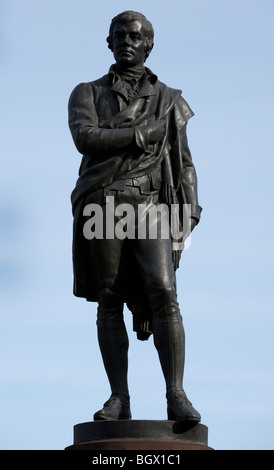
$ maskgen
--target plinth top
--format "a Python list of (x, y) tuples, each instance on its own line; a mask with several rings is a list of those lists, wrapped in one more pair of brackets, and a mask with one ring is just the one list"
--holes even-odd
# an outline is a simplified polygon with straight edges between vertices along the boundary
[(81, 423), (74, 426), (74, 446), (80, 446), (84, 444), (95, 444), (100, 442), (123, 441), (156, 442), (168, 443), (168, 445), (179, 445), (187, 443), (203, 446), (207, 446), (208, 440), (208, 428), (202, 424), (187, 422), (181, 422), (157, 420), (122, 420), (118, 421), (101, 421)]

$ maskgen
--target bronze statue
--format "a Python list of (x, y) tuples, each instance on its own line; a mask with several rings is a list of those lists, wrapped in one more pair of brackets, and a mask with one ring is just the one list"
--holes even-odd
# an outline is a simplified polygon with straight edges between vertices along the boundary
[[(124, 208), (130, 206), (136, 216), (140, 208), (159, 207), (164, 204), (169, 208), (174, 205), (179, 208), (179, 224), (183, 226), (183, 205), (191, 205), (191, 231), (199, 221), (201, 209), (198, 203), (196, 173), (188, 145), (186, 126), (193, 113), (179, 91), (166, 86), (144, 64), (153, 47), (154, 33), (152, 25), (141, 13), (126, 11), (115, 17), (112, 21), (107, 41), (116, 61), (107, 74), (97, 80), (77, 85), (69, 98), (69, 125), (76, 148), (83, 156), (76, 185), (71, 197), (74, 217), (73, 248), (74, 294), (89, 301), (98, 302), (97, 324), (99, 345), (112, 394), (101, 410), (95, 413), (94, 420), (108, 420), (131, 419), (130, 400), (127, 378), (128, 364), (128, 338), (123, 317), (123, 308), (125, 303), (133, 315), (133, 326), (139, 340), (147, 340), (152, 333), (165, 379), (169, 420), (200, 422), (201, 417), (190, 402), (183, 388), (183, 379), (185, 352), (184, 330), (177, 300), (175, 272), (179, 265), (182, 245), (170, 235), (164, 237), (160, 236), (160, 218), (158, 213), (153, 223), (156, 227), (156, 236), (150, 236), (147, 229), (140, 237), (137, 231), (137, 216), (133, 217), (131, 228), (125, 237)], [(95, 220), (101, 222), (101, 227), (95, 227)], [(113, 218), (110, 224), (110, 213)]]

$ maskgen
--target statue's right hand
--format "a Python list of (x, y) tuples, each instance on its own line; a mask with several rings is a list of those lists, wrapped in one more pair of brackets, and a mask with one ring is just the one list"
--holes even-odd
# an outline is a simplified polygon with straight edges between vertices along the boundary
[(144, 126), (145, 130), (148, 134), (148, 137), (149, 143), (156, 143), (160, 141), (164, 136), (166, 131), (166, 120), (164, 119), (162, 120), (156, 121), (155, 123)]

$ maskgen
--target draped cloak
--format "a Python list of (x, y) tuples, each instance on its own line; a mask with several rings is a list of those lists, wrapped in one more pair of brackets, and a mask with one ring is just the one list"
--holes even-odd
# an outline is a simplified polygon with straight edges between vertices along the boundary
[[(75, 87), (69, 99), (69, 124), (73, 139), (78, 150), (83, 156), (79, 171), (79, 176), (71, 196), (72, 208), (74, 217), (73, 232), (73, 247), (74, 295), (85, 298), (89, 301), (97, 301), (96, 288), (96, 266), (88, 265), (81, 241), (83, 237), (83, 204), (85, 196), (96, 190), (107, 187), (118, 179), (143, 176), (151, 173), (155, 167), (161, 165), (162, 172), (161, 193), (162, 202), (179, 205), (182, 223), (182, 204), (191, 204), (191, 216), (199, 221), (201, 209), (198, 203), (196, 173), (186, 138), (186, 124), (194, 113), (181, 95), (181, 90), (172, 89), (161, 82), (150, 70), (146, 68), (146, 77), (138, 94), (130, 103), (121, 108), (118, 104), (118, 98), (124, 92), (114, 80), (110, 68), (110, 73), (95, 81), (87, 83), (82, 83)], [(152, 312), (137, 276), (137, 272), (129, 256), (128, 261), (124, 301), (133, 314), (133, 328), (137, 333), (137, 337), (142, 340), (147, 339), (153, 330), (152, 319)], [(142, 126), (154, 123), (162, 119), (166, 120), (166, 129), (164, 138), (156, 144), (151, 145), (142, 134)], [(134, 128), (134, 144), (126, 148), (116, 149), (110, 144), (115, 129)], [(177, 269), (179, 257), (175, 258), (175, 269)]]

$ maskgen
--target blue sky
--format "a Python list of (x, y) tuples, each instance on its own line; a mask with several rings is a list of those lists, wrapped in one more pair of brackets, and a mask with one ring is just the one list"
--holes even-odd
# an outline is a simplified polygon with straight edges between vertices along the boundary
[[(0, 449), (62, 449), (71, 444), (73, 425), (92, 420), (93, 412), (99, 409), (110, 393), (97, 344), (95, 321), (96, 305), (73, 297), (71, 252), (72, 222), (70, 195), (75, 183), (81, 156), (74, 147), (67, 125), (67, 101), (72, 90), (79, 82), (93, 80), (106, 73), (113, 59), (105, 41), (112, 16), (127, 9), (142, 11), (155, 28), (155, 46), (146, 64), (167, 84), (181, 90), (195, 113), (188, 126), (189, 141), (198, 174), (200, 202), (204, 209), (201, 222), (193, 234), (190, 248), (184, 253), (178, 277), (178, 292), (187, 338), (186, 353), (185, 389), (209, 430), (209, 444), (216, 449), (274, 449), (273, 304), (273, 149), (273, 22), (274, 6), (272, 0), (169, 0), (99, 2), (91, 0), (0, 0), (1, 97), (0, 252), (1, 334)], [(125, 311), (130, 340), (129, 363), (129, 379), (133, 419), (166, 419), (165, 388), (153, 341), (139, 343), (131, 329), (131, 313)]]

